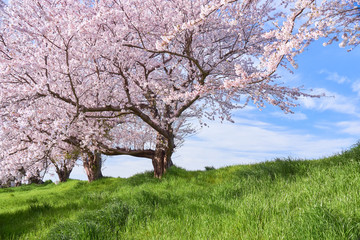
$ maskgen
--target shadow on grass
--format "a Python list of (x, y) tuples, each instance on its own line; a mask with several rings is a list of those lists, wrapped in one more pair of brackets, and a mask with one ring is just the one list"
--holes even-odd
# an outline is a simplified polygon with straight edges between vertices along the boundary
[(29, 191), (35, 189), (45, 188), (47, 186), (52, 184), (52, 181), (50, 180), (47, 181), (41, 184), (35, 184), (35, 183), (23, 185), (20, 187), (14, 187), (0, 188), (0, 193), (13, 192), (22, 192)]
[(140, 191), (135, 197), (136, 201), (141, 205), (147, 205), (152, 207), (161, 206), (165, 206), (171, 204), (177, 204), (181, 201), (182, 197), (180, 196), (176, 196), (167, 192), (161, 193), (156, 193), (148, 191)]
[(126, 224), (130, 215), (134, 214), (134, 207), (127, 204), (119, 199), (117, 199), (105, 205), (101, 209), (92, 211), (87, 211), (77, 217), (76, 219), (72, 220), (61, 221), (53, 226), (46, 237), (46, 239), (50, 239), (54, 240), (61, 239), (119, 239), (120, 237), (121, 231)]
[[(196, 193), (192, 192), (182, 193), (181, 195), (173, 194), (166, 192), (160, 192), (142, 191), (133, 197), (139, 207), (139, 210), (144, 212), (138, 214), (144, 217), (150, 217), (156, 216), (161, 217), (162, 215), (166, 215), (174, 219), (182, 219), (186, 215), (190, 213), (193, 215), (204, 214), (204, 213), (212, 215), (234, 214), (234, 211), (224, 206), (220, 203), (209, 201), (200, 200), (204, 198), (203, 193), (199, 192)], [(201, 201), (204, 201), (204, 204), (199, 204), (198, 202), (190, 201), (188, 199), (197, 199)], [(211, 198), (206, 198), (209, 200)]]
[[(174, 166), (170, 167), (163, 176), (163, 178), (168, 180), (181, 178), (184, 179), (190, 179), (197, 176), (202, 173), (204, 172), (200, 171), (188, 171), (182, 168), (178, 167), (174, 165)], [(154, 172), (152, 171), (145, 171), (147, 172), (137, 174), (127, 179), (124, 183), (133, 186), (139, 186), (143, 184), (150, 183), (162, 183), (161, 179), (154, 178)]]
[[(61, 220), (62, 217), (68, 213), (70, 213), (72, 209), (77, 209), (79, 206), (75, 203), (70, 203), (63, 206), (55, 207), (47, 203), (39, 203), (35, 202), (30, 204), (28, 208), (24, 210), (20, 210), (12, 213), (6, 213), (0, 214), (0, 239), (7, 239), (11, 238), (16, 239), (22, 235), (28, 233), (37, 229), (43, 228), (44, 227), (37, 224), (44, 222), (37, 219), (44, 217), (49, 216), (52, 216), (48, 219), (57, 219)], [(53, 220), (45, 222), (50, 225), (54, 224)], [(53, 216), (58, 216), (56, 218)]]
[(289, 158), (287, 159), (275, 159), (275, 161), (268, 162), (252, 165), (248, 168), (239, 170), (234, 174), (241, 178), (245, 178), (252, 177), (258, 179), (270, 178), (272, 181), (278, 178), (282, 178), (287, 180), (291, 180), (297, 177), (306, 175), (308, 170), (309, 164), (307, 161), (293, 160)]
[(155, 178), (154, 179), (154, 175), (153, 171), (145, 171), (147, 172), (137, 174), (125, 180), (123, 184), (126, 184), (132, 186), (139, 186), (143, 184), (150, 183), (159, 183), (160, 181), (159, 179)]
[[(302, 219), (298, 222), (294, 222), (294, 226), (293, 230), (295, 234), (301, 232), (302, 236), (306, 239), (310, 238), (315, 239), (324, 239), (328, 236), (342, 236), (343, 239), (349, 239), (360, 240), (360, 221), (359, 217), (355, 216), (348, 216), (341, 213), (325, 206), (315, 206), (315, 207), (303, 213)], [(310, 236), (304, 236), (304, 229), (307, 229), (306, 233)]]

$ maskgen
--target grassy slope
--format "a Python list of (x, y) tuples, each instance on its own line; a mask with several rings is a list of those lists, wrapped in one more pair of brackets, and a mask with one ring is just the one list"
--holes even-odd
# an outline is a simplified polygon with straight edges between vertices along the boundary
[(162, 180), (153, 179), (151, 173), (138, 174), (128, 179), (107, 178), (91, 183), (73, 180), (59, 185), (50, 184), (38, 186), (31, 185), (8, 189), (0, 189), (0, 239), (187, 239), (360, 239), (360, 148), (358, 147), (331, 158), (312, 161), (278, 161), (246, 166), (234, 166), (216, 170), (191, 172), (178, 168), (172, 168)]

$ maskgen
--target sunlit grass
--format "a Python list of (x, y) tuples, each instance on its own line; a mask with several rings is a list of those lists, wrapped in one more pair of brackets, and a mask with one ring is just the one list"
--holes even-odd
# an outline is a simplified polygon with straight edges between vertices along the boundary
[(338, 155), (320, 160), (306, 161), (279, 160), (253, 165), (232, 166), (216, 170), (210, 168), (206, 171), (186, 171), (180, 168), (173, 167), (162, 180), (154, 179), (151, 172), (136, 175), (129, 179), (107, 178), (91, 183), (74, 180), (57, 185), (50, 183), (38, 186), (34, 185), (0, 190), (0, 239), (188, 239), (360, 239), (360, 148), (356, 147)]

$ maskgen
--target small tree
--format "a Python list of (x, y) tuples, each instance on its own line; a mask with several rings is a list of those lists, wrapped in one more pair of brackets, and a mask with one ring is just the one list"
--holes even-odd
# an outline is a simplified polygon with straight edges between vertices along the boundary
[[(66, 145), (62, 147), (57, 146), (57, 148), (53, 149), (48, 153), (48, 157), (50, 161), (55, 169), (55, 171), (57, 174), (60, 182), (66, 182), (69, 178), (74, 166), (75, 166), (76, 161), (80, 158), (80, 149), (75, 148), (70, 145)], [(67, 149), (63, 147), (68, 147)]]

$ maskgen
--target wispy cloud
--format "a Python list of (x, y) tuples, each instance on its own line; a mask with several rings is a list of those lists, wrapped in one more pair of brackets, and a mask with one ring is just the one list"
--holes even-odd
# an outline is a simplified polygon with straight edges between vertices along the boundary
[(308, 118), (307, 115), (301, 112), (296, 112), (292, 114), (286, 114), (283, 112), (274, 112), (272, 113), (271, 114), (271, 115), (276, 117), (283, 118), (291, 120), (296, 120), (294, 121), (302, 120), (306, 120)]
[(360, 134), (360, 120), (358, 121), (345, 121), (339, 122), (335, 125), (340, 128), (340, 131), (351, 135), (359, 136)]
[(329, 110), (334, 111), (339, 113), (343, 113), (352, 115), (359, 116), (358, 110), (353, 98), (344, 96), (340, 94), (333, 92), (327, 90), (322, 88), (318, 88), (313, 90), (312, 94), (325, 94), (325, 96), (320, 98), (311, 98), (309, 97), (300, 99), (300, 103), (302, 107), (319, 111), (324, 111)]
[(352, 85), (352, 91), (357, 93), (359, 97), (360, 95), (360, 80), (355, 81)]
[(265, 124), (261, 126), (242, 124), (220, 124), (214, 122), (210, 124), (210, 128), (204, 129), (193, 139), (188, 139), (183, 146), (176, 154), (176, 163), (188, 169), (202, 169), (206, 166), (213, 166), (218, 167), (236, 164), (246, 164), (264, 161), (273, 159), (277, 157), (312, 158), (316, 158), (326, 156), (340, 151), (354, 143), (355, 139), (351, 137), (347, 138), (324, 139), (310, 134), (304, 134), (300, 132), (291, 131), (290, 129), (272, 124)]
[(336, 82), (339, 84), (348, 83), (350, 82), (350, 79), (348, 77), (344, 76), (341, 75), (336, 72), (332, 72), (322, 69), (324, 70), (320, 70), (319, 74), (325, 74), (327, 75), (326, 78), (328, 80)]

